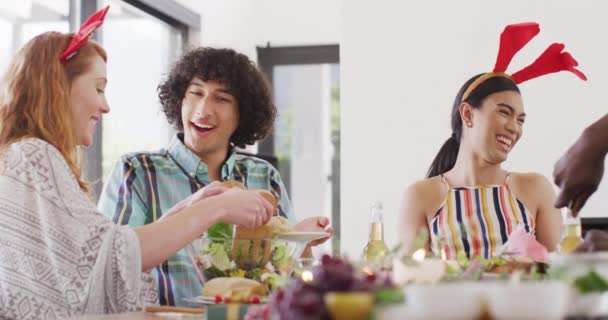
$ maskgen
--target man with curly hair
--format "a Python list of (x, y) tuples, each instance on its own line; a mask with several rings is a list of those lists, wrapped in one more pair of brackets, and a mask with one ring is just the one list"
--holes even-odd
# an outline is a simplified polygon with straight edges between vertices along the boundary
[[(214, 181), (238, 180), (250, 189), (262, 189), (270, 191), (277, 199), (279, 214), (295, 224), (295, 219), (286, 189), (277, 170), (267, 162), (261, 159), (236, 153), (235, 148), (243, 148), (265, 137), (272, 127), (277, 112), (267, 83), (261, 73), (247, 57), (230, 49), (198, 48), (184, 54), (158, 88), (162, 109), (168, 120), (178, 132), (168, 147), (157, 152), (141, 152), (124, 155), (117, 163), (100, 197), (98, 208), (116, 223), (134, 227), (154, 222), (166, 214), (179, 202)], [(156, 268), (154, 273), (159, 291), (159, 300), (162, 305), (189, 305), (182, 299), (200, 296), (202, 287), (186, 251), (182, 250)], [(333, 232), (326, 217), (314, 217), (302, 221), (294, 227), (298, 230)], [(315, 244), (323, 243), (326, 239), (319, 240)]]

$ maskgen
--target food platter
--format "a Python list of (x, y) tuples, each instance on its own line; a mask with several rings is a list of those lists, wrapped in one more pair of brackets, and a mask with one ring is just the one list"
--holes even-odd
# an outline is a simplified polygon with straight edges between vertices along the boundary
[(326, 232), (312, 232), (294, 231), (290, 231), (277, 235), (277, 238), (290, 241), (294, 241), (301, 242), (305, 241), (307, 242), (320, 239), (330, 235)]

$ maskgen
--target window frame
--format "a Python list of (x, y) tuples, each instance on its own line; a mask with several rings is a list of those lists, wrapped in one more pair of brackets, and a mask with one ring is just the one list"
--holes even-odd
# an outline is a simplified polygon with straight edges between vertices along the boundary
[[(259, 67), (266, 77), (271, 88), (274, 88), (273, 75), (273, 71), (275, 66), (318, 64), (340, 64), (340, 49), (339, 44), (316, 45), (296, 46), (283, 46), (271, 47), (269, 43), (266, 47), (256, 46)], [(334, 231), (332, 239), (332, 248), (333, 254), (340, 254), (341, 225), (340, 220), (341, 201), (339, 189), (340, 187), (340, 170), (334, 170), (335, 166), (332, 170), (332, 194), (337, 194), (337, 198), (332, 198), (332, 213), (331, 218)], [(272, 130), (265, 139), (261, 140), (258, 144), (258, 153), (260, 157), (276, 157), (274, 142), (274, 130)]]
[[(182, 44), (182, 51), (191, 46), (196, 45), (199, 41), (198, 32), (200, 32), (201, 22), (201, 15), (180, 4), (174, 0), (123, 0), (121, 1), (132, 6), (166, 23), (179, 30), (183, 39)], [(97, 201), (103, 186), (102, 166), (103, 152), (102, 129), (103, 131), (103, 117), (97, 124), (93, 139), (92, 145), (84, 150), (82, 157), (84, 165), (83, 167), (85, 179), (91, 183), (91, 190), (90, 195), (94, 201)], [(103, 3), (99, 0), (70, 0), (70, 29), (73, 30), (83, 22), (83, 18), (88, 17), (102, 8)], [(99, 31), (93, 34), (92, 38), (102, 44), (102, 38), (103, 26)], [(78, 20), (74, 16), (74, 11), (79, 13)], [(74, 24), (75, 21), (79, 21), (78, 23)]]

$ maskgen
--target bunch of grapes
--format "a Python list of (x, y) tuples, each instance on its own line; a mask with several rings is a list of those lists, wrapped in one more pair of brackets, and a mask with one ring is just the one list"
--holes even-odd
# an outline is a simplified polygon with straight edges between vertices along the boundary
[(275, 292), (271, 300), (271, 305), (272, 313), (278, 315), (279, 319), (309, 320), (324, 319), (329, 319), (323, 300), (323, 293), (316, 287), (311, 284), (299, 280), (287, 289)]
[(339, 257), (332, 257), (328, 255), (324, 255), (321, 260), (321, 264), (317, 266), (313, 269), (313, 281), (308, 283), (298, 279), (287, 289), (275, 292), (271, 299), (271, 312), (280, 319), (308, 320), (311, 319), (330, 319), (325, 307), (324, 300), (325, 293), (332, 292), (360, 292), (362, 291), (371, 292), (375, 290), (380, 286), (385, 286), (385, 279), (381, 278), (374, 274), (361, 276), (356, 274), (355, 270), (352, 264)]
[(328, 255), (324, 255), (321, 260), (321, 264), (313, 269), (313, 283), (323, 293), (331, 291), (346, 292), (350, 290), (356, 280), (355, 278), (353, 266), (349, 263), (338, 257), (332, 257)]

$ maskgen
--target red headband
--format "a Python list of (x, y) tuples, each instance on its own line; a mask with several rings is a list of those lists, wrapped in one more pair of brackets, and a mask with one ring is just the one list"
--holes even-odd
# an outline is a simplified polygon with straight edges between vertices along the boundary
[(551, 44), (533, 63), (519, 71), (510, 75), (506, 74), (505, 72), (515, 54), (540, 32), (539, 24), (534, 22), (523, 23), (515, 24), (506, 26), (501, 35), (499, 49), (494, 70), (481, 76), (471, 83), (463, 95), (462, 101), (466, 100), (470, 94), (476, 87), (489, 78), (499, 76), (506, 77), (512, 80), (517, 84), (547, 74), (563, 71), (570, 71), (583, 80), (588, 80), (582, 72), (575, 68), (579, 63), (567, 52), (561, 52), (565, 48), (564, 44), (558, 43)]
[(94, 14), (89, 17), (82, 25), (77, 33), (73, 37), (67, 48), (63, 51), (59, 58), (62, 64), (66, 64), (67, 60), (74, 56), (82, 46), (86, 43), (93, 33), (96, 30), (102, 25), (105, 17), (109, 9), (109, 5)]

